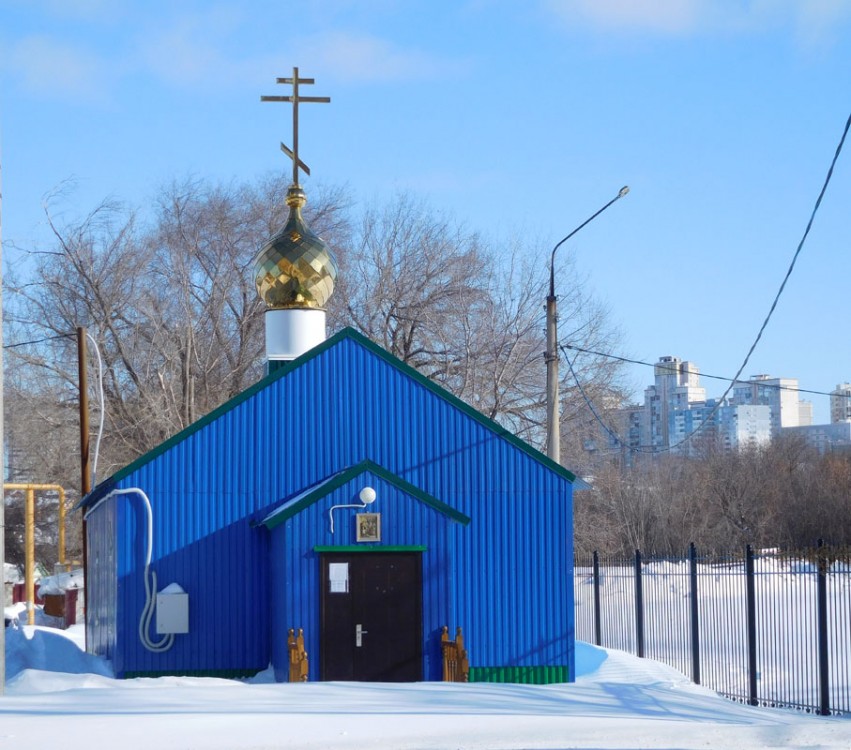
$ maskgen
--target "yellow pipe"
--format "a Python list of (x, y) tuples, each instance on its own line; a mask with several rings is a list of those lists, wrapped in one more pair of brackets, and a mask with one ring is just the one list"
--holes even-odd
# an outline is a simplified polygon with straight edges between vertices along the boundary
[(56, 491), (59, 496), (59, 542), (58, 547), (59, 561), (63, 566), (66, 565), (66, 536), (65, 532), (66, 510), (66, 497), (64, 488), (59, 485), (53, 484), (25, 483), (3, 483), (4, 490), (19, 490)]
[(58, 541), (59, 545), (58, 559), (60, 564), (65, 567), (66, 562), (65, 558), (66, 554), (65, 521), (66, 510), (65, 503), (65, 492), (63, 488), (58, 487), (59, 501), (59, 517), (58, 521), (59, 527)]
[(29, 625), (35, 625), (34, 598), (34, 525), (35, 509), (34, 490), (29, 487), (26, 491), (25, 522), (25, 574), (27, 605), (27, 617)]
[(3, 483), (4, 490), (24, 490), (26, 499), (25, 512), (25, 584), (27, 601), (28, 625), (34, 625), (34, 602), (35, 598), (34, 585), (34, 563), (35, 491), (57, 491), (59, 495), (59, 563), (65, 566), (65, 491), (61, 486), (53, 484), (11, 483)]

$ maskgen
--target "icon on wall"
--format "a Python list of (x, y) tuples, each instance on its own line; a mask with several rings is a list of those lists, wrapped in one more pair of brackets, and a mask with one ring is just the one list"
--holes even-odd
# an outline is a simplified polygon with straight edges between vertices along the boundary
[(377, 542), (381, 540), (381, 513), (365, 513), (356, 515), (357, 528), (356, 533), (356, 538), (358, 542)]

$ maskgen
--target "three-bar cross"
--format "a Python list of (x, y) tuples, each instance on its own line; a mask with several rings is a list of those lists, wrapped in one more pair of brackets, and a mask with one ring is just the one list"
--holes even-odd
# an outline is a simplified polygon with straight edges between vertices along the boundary
[(298, 109), (300, 103), (330, 103), (330, 97), (308, 97), (299, 95), (299, 84), (307, 85), (314, 84), (315, 80), (311, 78), (299, 78), (298, 68), (294, 66), (292, 78), (277, 78), (276, 82), (280, 84), (292, 84), (294, 93), (290, 96), (261, 96), (261, 102), (287, 102), (293, 104), (293, 149), (291, 150), (282, 142), (280, 146), (282, 151), (293, 160), (293, 185), (299, 185), (298, 170), (302, 169), (308, 176), (310, 171), (307, 165), (299, 158)]

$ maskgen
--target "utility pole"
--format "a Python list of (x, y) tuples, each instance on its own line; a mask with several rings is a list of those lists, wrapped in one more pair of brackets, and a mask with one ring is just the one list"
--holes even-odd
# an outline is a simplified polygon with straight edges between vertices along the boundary
[[(77, 327), (79, 394), (80, 445), (81, 455), (81, 480), (80, 497), (82, 498), (91, 491), (90, 437), (89, 424), (88, 390), (87, 367), (87, 333), (84, 327)], [(88, 618), (89, 611), (88, 596), (87, 526), (84, 513), (82, 524), (83, 589), (85, 598), (84, 637), (84, 646), (87, 646)]]
[(546, 395), (547, 419), (547, 456), (556, 463), (560, 463), (559, 395), (559, 361), (557, 323), (557, 298), (555, 292), (554, 267), (555, 254), (559, 247), (615, 202), (630, 192), (628, 186), (624, 186), (617, 195), (589, 218), (556, 244), (551, 253), (549, 287), (549, 294), (546, 300), (546, 327), (547, 349), (545, 356), (547, 379)]

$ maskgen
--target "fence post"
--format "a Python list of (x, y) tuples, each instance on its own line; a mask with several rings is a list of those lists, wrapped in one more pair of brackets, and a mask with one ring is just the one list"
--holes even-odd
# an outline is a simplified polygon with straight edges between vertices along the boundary
[(644, 618), (643, 595), (642, 576), (641, 563), (642, 559), (640, 551), (636, 549), (635, 554), (635, 602), (636, 624), (636, 637), (637, 655), (643, 658), (645, 655), (644, 632)]
[(755, 576), (754, 553), (751, 545), (747, 543), (745, 554), (746, 594), (747, 638), (748, 651), (749, 705), (758, 705), (757, 694), (757, 667), (756, 644), (756, 612), (755, 589)]
[(595, 645), (601, 646), (601, 615), (600, 592), (600, 581), (599, 558), (598, 552), (595, 550), (593, 553), (593, 584), (594, 606), (594, 629)]
[(823, 549), (825, 540), (819, 539), (817, 544), (818, 548), (817, 607), (818, 635), (819, 686), (820, 700), (820, 715), (830, 715), (828, 630), (827, 603), (827, 583), (828, 561)]
[(696, 547), (692, 541), (689, 546), (690, 598), (691, 641), (692, 657), (692, 677), (695, 684), (700, 684), (700, 653), (699, 630), (698, 584)]

